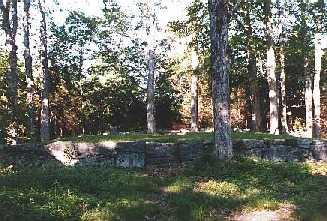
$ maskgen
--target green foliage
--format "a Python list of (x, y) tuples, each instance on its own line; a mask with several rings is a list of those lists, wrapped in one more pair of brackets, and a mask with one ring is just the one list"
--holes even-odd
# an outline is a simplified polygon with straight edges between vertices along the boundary
[(69, 16), (68, 16), (64, 25), (60, 26), (56, 26), (56, 24), (52, 24), (51, 28), (53, 41), (51, 45), (50, 44), (49, 58), (52, 64), (52, 69), (56, 70), (65, 81), (72, 87), (83, 77), (83, 65), (87, 57), (92, 54), (92, 49), (91, 45), (95, 40), (95, 36), (99, 23), (96, 17), (88, 17), (84, 14), (80, 12), (70, 12)]
[[(5, 56), (1, 51), (0, 56), (0, 93), (1, 95), (5, 95), (6, 93), (5, 89), (6, 87), (6, 83), (5, 79), (8, 62), (7, 56)], [(5, 96), (1, 96), (0, 99), (0, 122), (6, 122), (7, 116), (7, 111), (6, 106), (7, 100)], [(5, 133), (6, 127), (5, 129), (6, 124), (5, 123), (1, 123), (0, 126), (0, 144), (5, 143)]]
[(171, 123), (175, 123), (180, 121), (180, 111), (181, 101), (179, 97), (178, 98), (178, 93), (172, 86), (167, 73), (166, 75), (165, 73), (160, 75), (156, 82), (155, 98), (156, 118), (156, 124), (158, 128), (164, 129), (171, 128)]
[[(0, 144), (5, 143), (6, 141), (6, 128), (8, 125), (8, 118), (9, 120), (8, 111), (7, 86), (7, 70), (9, 63), (8, 59), (9, 59), (8, 55), (0, 48)], [(17, 141), (20, 143), (27, 141), (26, 137), (27, 133), (26, 129), (27, 125), (27, 120), (26, 115), (27, 117), (26, 90), (26, 84), (22, 66), (24, 65), (18, 61), (18, 81), (17, 102), (17, 121), (15, 122), (17, 126), (18, 137)]]
[(0, 174), (0, 215), (4, 221), (9, 220), (128, 220), (219, 220), (238, 212), (254, 211), (263, 209), (274, 210), (288, 206), (293, 209), (291, 216), (286, 219), (294, 218), (302, 220), (325, 220), (326, 214), (327, 199), (325, 194), (327, 164), (277, 163), (252, 159), (240, 159), (226, 162), (213, 161), (209, 164), (205, 161), (200, 160), (194, 165), (187, 168), (176, 176), (151, 176), (142, 171), (126, 170), (102, 167), (67, 167), (55, 165), (50, 163), (35, 167), (8, 166), (1, 161)]
[[(102, 16), (88, 16), (82, 12), (70, 11), (63, 25), (51, 23), (49, 31), (50, 89), (51, 130), (53, 138), (64, 136), (73, 136), (84, 133), (91, 134), (98, 134), (115, 129), (125, 131), (144, 130), (146, 119), (145, 110), (147, 71), (146, 49), (149, 44), (147, 37), (150, 23), (159, 25), (159, 13), (165, 11), (159, 0), (149, 8), (141, 1), (136, 5), (139, 9), (129, 15), (121, 9), (117, 0), (105, 0)], [(199, 77), (199, 118), (201, 126), (210, 126), (212, 121), (211, 90), (209, 25), (208, 4), (200, 0), (193, 0), (187, 8), (185, 19), (169, 22), (169, 29), (186, 44), (187, 48), (183, 55), (170, 60), (167, 55), (178, 39), (156, 39), (154, 43), (156, 50), (156, 124), (161, 129), (168, 129), (175, 123), (189, 124), (189, 76), (196, 73)], [(278, 34), (274, 34), (276, 57), (277, 61), (281, 43), (285, 43), (286, 99), (289, 125), (299, 125), (305, 120), (303, 56), (308, 55), (310, 73), (314, 72), (314, 60), (313, 37), (316, 32), (326, 32), (326, 3), (322, 0), (311, 2), (293, 0), (280, 2), (287, 18), (284, 27), (285, 35), (282, 39)], [(233, 108), (242, 108), (236, 115), (249, 115), (250, 81), (248, 70), (248, 51), (247, 14), (252, 27), (250, 43), (255, 52), (258, 64), (262, 60), (262, 70), (258, 70), (256, 74), (262, 99), (262, 112), (267, 113), (269, 96), (264, 62), (266, 50), (264, 1), (260, 0), (255, 2), (240, 4), (238, 10), (230, 17), (229, 34), (230, 85), (233, 92), (231, 103)], [(6, 71), (8, 64), (8, 52), (0, 51), (0, 143), (4, 143), (7, 118)], [(27, 119), (26, 84), (21, 61), (19, 62), (18, 106), (18, 134), (25, 142)], [(38, 58), (36, 55), (33, 59), (35, 80), (35, 98), (34, 102), (36, 113), (40, 112), (40, 99), (41, 79), (37, 71)], [(200, 63), (194, 71), (190, 66), (191, 51), (196, 51)], [(274, 25), (279, 22), (277, 4), (273, 2)], [(246, 128), (246, 122), (238, 123), (232, 125)], [(166, 27), (155, 27), (159, 34)], [(326, 65), (326, 56), (323, 56), (323, 70)], [(238, 1), (230, 1), (231, 9)], [(277, 76), (280, 71), (280, 64), (277, 62)], [(321, 80), (324, 89), (325, 78), (323, 74)], [(244, 121), (245, 117), (240, 116), (238, 120)], [(38, 128), (38, 116), (35, 120)], [(261, 137), (255, 133), (254, 137)]]
[(108, 80), (102, 85), (96, 77), (83, 85), (86, 100), (83, 112), (84, 114), (84, 127), (87, 133), (91, 134), (94, 133), (110, 131), (111, 127), (122, 130), (138, 130), (144, 128), (145, 124), (145, 105), (142, 99), (141, 91), (136, 83), (134, 78), (126, 76), (117, 76)]

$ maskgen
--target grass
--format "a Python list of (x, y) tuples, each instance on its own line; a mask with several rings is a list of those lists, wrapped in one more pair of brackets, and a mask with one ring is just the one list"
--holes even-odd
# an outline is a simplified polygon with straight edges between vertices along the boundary
[[(292, 163), (273, 162), (247, 158), (236, 159), (224, 162), (213, 160), (210, 154), (203, 154), (202, 158), (184, 168), (171, 170), (158, 170), (152, 171), (132, 170), (104, 167), (65, 167), (50, 158), (42, 152), (21, 153), (5, 149), (0, 151), (0, 220), (22, 220), (26, 221), (69, 220), (95, 221), (106, 220), (112, 221), (119, 220), (131, 221), (146, 220), (186, 220), (222, 220), (227, 217), (244, 212), (263, 210), (276, 210), (287, 207), (292, 207), (292, 215), (286, 220), (327, 220), (327, 163)], [(153, 135), (133, 134), (110, 136), (89, 136), (63, 139), (81, 142), (122, 141), (138, 141), (181, 142), (211, 141), (213, 133), (190, 133), (185, 135), (175, 135), (157, 134)], [(233, 133), (233, 139), (262, 139), (291, 138), (288, 136), (275, 136), (258, 133)]]
[[(209, 141), (213, 140), (213, 133), (209, 132), (200, 132), (196, 133), (188, 133), (184, 135), (157, 134), (140, 134), (134, 133), (119, 135), (89, 135), (77, 137), (69, 137), (61, 139), (63, 141), (88, 142), (97, 143), (95, 142), (112, 141), (141, 141), (164, 142), (170, 143), (183, 142), (192, 142), (205, 141)], [(289, 135), (273, 135), (266, 133), (242, 132), (233, 132), (232, 136), (234, 140), (235, 139), (280, 139), (293, 138)]]
[(226, 162), (217, 162), (208, 155), (203, 155), (202, 159), (185, 168), (175, 172), (173, 176), (168, 173), (154, 172), (149, 173), (139, 170), (131, 170), (102, 167), (65, 167), (50, 161), (42, 165), (38, 164), (20, 165), (11, 166), (3, 160), (0, 164), (0, 214), (1, 220), (43, 221), (48, 220), (124, 220), (128, 221), (149, 220), (221, 220), (224, 216), (228, 216), (235, 212), (265, 209), (275, 210), (285, 205), (293, 205), (295, 209), (293, 218), (303, 220), (327, 220), (327, 164), (291, 163), (277, 163), (252, 159), (237, 159)]

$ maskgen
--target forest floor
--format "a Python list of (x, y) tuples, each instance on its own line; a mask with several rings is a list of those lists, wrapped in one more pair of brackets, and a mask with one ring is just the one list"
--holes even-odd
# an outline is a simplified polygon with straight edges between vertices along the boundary
[(49, 220), (124, 220), (128, 221), (149, 220), (176, 220), (180, 221), (201, 220), (274, 220), (327, 220), (327, 163), (281, 163), (244, 158), (232, 160), (227, 162), (218, 162), (209, 155), (204, 155), (201, 159), (183, 168), (145, 171), (141, 170), (132, 170), (103, 167), (66, 167), (52, 160), (41, 164), (32, 159), (28, 162), (17, 162), (13, 164), (0, 157), (0, 220), (44, 221)]
[[(112, 141), (141, 141), (158, 142), (165, 143), (188, 142), (192, 142), (213, 141), (213, 132), (199, 132), (191, 133), (193, 132), (175, 133), (164, 133), (151, 134), (139, 133), (125, 133), (114, 135), (89, 135), (74, 137), (70, 137), (59, 139), (65, 141), (88, 142), (93, 142), (97, 143), (98, 142), (111, 140)], [(232, 132), (232, 139), (255, 139), (259, 140), (266, 139), (270, 140), (273, 139), (281, 139), (294, 138), (290, 135), (285, 134), (283, 135), (272, 135), (267, 133), (253, 132)]]

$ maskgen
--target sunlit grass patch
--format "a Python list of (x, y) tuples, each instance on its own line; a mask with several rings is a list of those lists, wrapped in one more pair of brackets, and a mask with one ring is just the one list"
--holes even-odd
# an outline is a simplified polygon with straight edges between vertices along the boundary
[(311, 174), (316, 175), (327, 176), (327, 164), (325, 163), (319, 162), (321, 163), (317, 162), (311, 162), (307, 163), (309, 169), (311, 173)]
[(242, 208), (244, 212), (245, 211), (249, 211), (262, 210), (276, 210), (283, 206), (285, 202), (282, 201), (274, 198), (270, 196), (259, 196), (256, 198), (252, 198), (252, 199), (248, 201), (247, 205)]
[(242, 196), (242, 194), (239, 187), (236, 185), (232, 183), (225, 181), (219, 181), (211, 180), (207, 182), (199, 182), (195, 188), (194, 191), (208, 194), (214, 196), (227, 197), (225, 198), (233, 197), (237, 198)]
[(192, 190), (193, 184), (192, 180), (189, 179), (185, 177), (178, 177), (169, 185), (165, 188), (164, 187), (164, 192), (169, 193), (180, 193), (184, 191), (187, 191)]
[(15, 172), (14, 171), (14, 169), (13, 165), (5, 166), (1, 166), (0, 164), (0, 175), (5, 175), (11, 173)]
[(101, 221), (105, 220), (107, 221), (111, 221), (115, 220), (114, 214), (108, 209), (106, 208), (98, 208), (91, 210), (87, 211), (81, 216), (81, 220), (84, 221)]

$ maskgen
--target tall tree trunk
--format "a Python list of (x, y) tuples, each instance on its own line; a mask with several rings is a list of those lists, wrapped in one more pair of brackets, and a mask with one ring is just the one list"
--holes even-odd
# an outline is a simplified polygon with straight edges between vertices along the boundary
[(313, 98), (312, 93), (312, 77), (309, 68), (309, 63), (307, 55), (305, 55), (304, 60), (304, 66), (305, 84), (305, 98), (306, 116), (306, 136), (310, 138), (312, 137), (312, 118), (313, 114), (312, 105)]
[(274, 44), (272, 34), (273, 36), (271, 5), (271, 0), (267, 0), (266, 2), (265, 0), (266, 18), (266, 27), (267, 49), (267, 73), (269, 89), (270, 112), (270, 133), (273, 134), (279, 134), (278, 115), (278, 106), (277, 79), (275, 71), (276, 65), (275, 57)]
[[(17, 65), (17, 52), (16, 37), (18, 25), (17, 0), (7, 0), (5, 5), (3, 4), (3, 0), (0, 0), (0, 7), (2, 14), (2, 28), (4, 29), (6, 36), (6, 45), (8, 45), (9, 57), (9, 65), (6, 76), (7, 82), (7, 90), (8, 108), (9, 106), (8, 115), (9, 117), (7, 125), (7, 132), (8, 140), (7, 138), (8, 143), (13, 144), (17, 144), (17, 126), (18, 128), (17, 119), (17, 86), (18, 82)], [(11, 18), (9, 17), (11, 13)]]
[(249, 56), (248, 72), (249, 76), (250, 96), (250, 106), (251, 120), (250, 127), (251, 131), (260, 131), (261, 118), (261, 108), (259, 98), (260, 100), (260, 96), (258, 96), (258, 90), (256, 72), (257, 74), (255, 55), (250, 52), (248, 56)]
[(148, 71), (147, 90), (147, 125), (148, 133), (154, 133), (156, 132), (155, 121), (155, 110), (154, 98), (154, 94), (155, 86), (154, 88), (155, 68), (155, 54), (152, 48), (148, 52)]
[[(83, 72), (84, 59), (84, 55), (83, 46), (81, 45), (78, 46), (80, 47), (79, 54), (79, 68), (78, 66), (79, 77), (82, 78)], [(80, 81), (79, 87), (80, 91), (81, 103), (81, 109), (82, 113), (85, 107), (84, 98), (84, 96), (82, 84)], [(81, 131), (84, 136), (85, 132), (85, 119), (83, 113), (80, 121), (81, 125)]]
[(288, 133), (287, 114), (286, 93), (286, 83), (285, 62), (285, 57), (284, 50), (286, 39), (285, 30), (285, 26), (286, 26), (284, 17), (285, 15), (285, 3), (281, 3), (281, 1), (277, 0), (277, 4), (279, 15), (279, 30), (281, 30), (281, 32), (279, 38), (280, 46), (279, 55), (280, 69), (281, 67), (279, 82), (279, 105), (280, 110), (279, 112), (280, 116), (280, 120), (281, 126), (280, 124), (281, 133)]
[(34, 89), (34, 85), (32, 71), (32, 57), (30, 51), (30, 25), (31, 27), (30, 18), (30, 0), (24, 0), (24, 10), (25, 14), (24, 19), (24, 44), (25, 48), (24, 52), (25, 66), (25, 75), (27, 86), (27, 96), (28, 114), (27, 112), (28, 117), (29, 131), (29, 135), (32, 141), (36, 140), (35, 139), (35, 132), (34, 113), (35, 111), (33, 101)]
[(191, 64), (192, 68), (191, 85), (191, 131), (193, 132), (197, 132), (199, 128), (198, 127), (198, 78), (197, 74), (198, 62), (198, 56), (195, 49), (191, 54)]
[(212, 83), (214, 122), (214, 131), (215, 153), (218, 159), (227, 159), (232, 157), (233, 153), (231, 135), (230, 112), (230, 98), (229, 77), (228, 68), (229, 68), (227, 56), (228, 34), (228, 1), (224, 0), (209, 0), (210, 28), (211, 49)]
[(40, 118), (41, 122), (41, 127), (40, 131), (41, 141), (44, 142), (49, 141), (50, 137), (49, 116), (49, 79), (48, 58), (47, 33), (46, 16), (44, 6), (44, 0), (39, 0), (39, 7), (42, 18), (41, 21), (40, 34), (41, 42), (43, 47), (42, 56), (43, 81), (41, 104), (41, 114)]
[(320, 116), (321, 112), (320, 101), (320, 84), (321, 66), (321, 62), (323, 51), (322, 53), (321, 42), (321, 34), (317, 34), (315, 37), (315, 65), (314, 82), (313, 97), (314, 109), (313, 136), (316, 138), (320, 138), (321, 127), (320, 124)]
[(312, 101), (313, 103), (312, 88), (312, 76), (309, 67), (309, 55), (306, 49), (307, 46), (308, 48), (309, 42), (309, 37), (307, 32), (308, 28), (306, 17), (308, 3), (307, 1), (303, 2), (302, 1), (301, 14), (301, 36), (303, 44), (303, 48), (304, 64), (303, 69), (304, 67), (305, 88), (305, 97), (306, 119), (306, 137), (312, 138), (313, 118), (313, 108)]
[[(257, 97), (259, 97), (259, 99), (257, 103), (260, 109), (261, 113), (261, 117), (260, 122), (258, 118), (257, 122), (259, 128), (260, 126), (260, 131), (266, 132), (269, 125), (268, 124), (267, 114), (268, 112), (268, 103), (262, 98), (265, 97), (266, 97), (266, 93), (265, 89), (260, 87), (260, 81), (258, 78), (258, 87), (256, 93), (257, 91)], [(261, 57), (259, 55), (257, 58), (257, 69), (260, 76), (265, 76), (266, 73), (265, 72), (263, 66), (263, 61)]]
[(251, 118), (250, 129), (253, 131), (260, 131), (262, 127), (261, 128), (262, 122), (262, 112), (260, 102), (260, 97), (258, 84), (257, 73), (257, 67), (256, 60), (255, 51), (253, 47), (254, 43), (253, 36), (252, 37), (253, 32), (252, 27), (250, 15), (250, 10), (251, 6), (248, 2), (247, 6), (247, 10), (245, 20), (245, 24), (247, 39), (247, 48), (248, 64), (247, 68), (248, 72), (249, 80), (250, 96), (249, 103)]
[(196, 74), (192, 74), (191, 81), (191, 129), (193, 132), (197, 132), (198, 130), (198, 78)]
[(285, 63), (284, 46), (282, 45), (280, 49), (280, 63), (281, 67), (280, 80), (280, 91), (281, 91), (280, 95), (280, 99), (281, 117), (281, 125), (282, 133), (287, 133), (289, 132), (288, 128), (287, 119), (287, 113), (286, 94), (286, 78), (285, 67)]
[(157, 33), (156, 18), (156, 13), (154, 8), (155, 6), (154, 2), (150, 0), (145, 0), (145, 7), (144, 16), (148, 19), (144, 22), (146, 23), (146, 28), (148, 49), (147, 53), (148, 61), (148, 68), (147, 91), (147, 129), (148, 133), (152, 134), (156, 132), (155, 111), (155, 100), (154, 96), (155, 88), (155, 70), (156, 66), (155, 59), (156, 59), (155, 54), (156, 42), (155, 38)]

